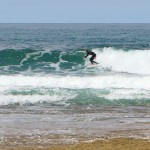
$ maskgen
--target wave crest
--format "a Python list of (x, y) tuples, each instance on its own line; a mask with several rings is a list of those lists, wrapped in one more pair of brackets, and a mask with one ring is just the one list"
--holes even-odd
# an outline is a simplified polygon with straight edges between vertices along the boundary
[[(40, 50), (26, 49), (20, 50), (6, 49), (8, 50), (4, 50), (0, 51), (0, 69), (1, 73), (20, 73), (24, 71), (33, 72), (51, 73), (56, 72), (65, 72), (70, 73), (68, 72), (73, 71), (82, 70), (82, 73), (87, 73), (89, 69), (85, 69), (85, 65), (90, 63), (88, 59), (86, 60), (83, 59), (84, 55), (84, 51), (78, 50), (62, 51), (54, 50), (56, 51)], [(126, 51), (122, 49), (115, 49), (111, 47), (106, 48), (96, 49), (91, 49), (97, 54), (97, 58), (96, 61), (100, 63), (99, 71), (97, 67), (95, 68), (95, 72), (97, 72), (97, 74), (101, 73), (102, 69), (104, 70), (102, 71), (109, 71), (122, 72), (136, 74), (143, 74), (147, 75), (150, 74), (149, 63), (150, 65), (150, 50), (130, 50)]]

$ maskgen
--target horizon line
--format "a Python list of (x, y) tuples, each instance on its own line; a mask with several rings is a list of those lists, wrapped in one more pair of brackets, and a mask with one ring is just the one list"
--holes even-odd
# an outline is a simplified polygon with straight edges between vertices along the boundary
[(0, 24), (150, 24), (150, 22), (119, 22), (121, 23), (117, 22), (98, 22), (100, 23), (96, 22), (88, 22), (90, 23), (86, 22), (78, 22), (80, 23), (72, 22), (0, 22)]

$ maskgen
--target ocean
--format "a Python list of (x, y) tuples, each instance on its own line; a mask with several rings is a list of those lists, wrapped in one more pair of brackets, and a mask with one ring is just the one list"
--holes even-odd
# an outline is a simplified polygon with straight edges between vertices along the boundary
[[(150, 36), (150, 24), (0, 24), (0, 128), (0, 145), (8, 145), (12, 146), (22, 144), (35, 144), (60, 143), (62, 142), (67, 143), (107, 136), (109, 137), (119, 135), (115, 131), (122, 131), (119, 136), (130, 136), (150, 137), (150, 130), (149, 126), (150, 118)], [(96, 53), (96, 61), (100, 64), (92, 68), (88, 58), (84, 59), (85, 54), (83, 50), (88, 49)], [(126, 132), (132, 130), (139, 130), (135, 132)]]

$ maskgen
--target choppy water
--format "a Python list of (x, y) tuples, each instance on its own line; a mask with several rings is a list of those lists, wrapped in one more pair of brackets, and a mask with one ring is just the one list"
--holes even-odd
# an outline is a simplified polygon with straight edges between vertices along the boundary
[[(59, 108), (64, 109), (69, 112), (68, 108), (75, 110), (78, 108), (91, 108), (117, 106), (123, 107), (131, 106), (138, 107), (145, 106), (146, 108), (144, 114), (147, 112), (147, 108), (150, 104), (150, 24), (0, 24), (0, 104), (1, 114), (18, 114), (27, 113), (40, 114), (40, 112), (45, 112), (45, 107), (51, 110), (51, 109), (55, 108), (58, 115), (57, 124), (61, 120)], [(88, 49), (94, 51), (97, 55), (96, 61), (100, 64), (95, 67), (90, 67), (88, 59), (84, 60), (84, 49)], [(7, 120), (11, 120), (8, 116)], [(77, 119), (75, 123), (79, 123)], [(71, 111), (73, 116), (73, 111)], [(106, 114), (104, 114), (105, 119)]]

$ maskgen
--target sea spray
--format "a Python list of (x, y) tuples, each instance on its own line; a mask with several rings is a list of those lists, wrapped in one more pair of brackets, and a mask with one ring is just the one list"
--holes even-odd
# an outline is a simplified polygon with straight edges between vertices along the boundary
[(110, 47), (106, 48), (98, 49), (93, 49), (93, 50), (97, 55), (97, 61), (105, 68), (109, 68), (114, 71), (121, 72), (131, 73), (136, 74), (150, 74), (149, 63), (150, 65), (150, 49), (148, 50), (132, 50), (132, 49), (127, 51), (122, 49), (117, 49)]

